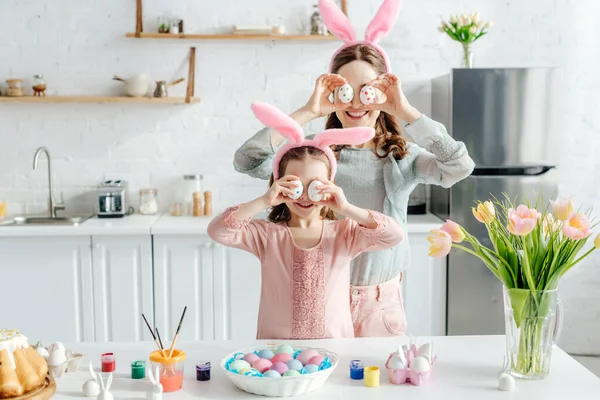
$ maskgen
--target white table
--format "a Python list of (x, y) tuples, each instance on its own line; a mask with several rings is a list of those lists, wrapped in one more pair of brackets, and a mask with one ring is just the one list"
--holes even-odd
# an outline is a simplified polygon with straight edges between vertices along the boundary
[[(544, 400), (573, 398), (579, 400), (600, 398), (600, 379), (593, 374), (559, 348), (554, 349), (550, 374), (545, 380), (537, 381), (516, 380), (516, 390), (512, 392), (497, 391), (497, 374), (502, 365), (504, 352), (504, 336), (434, 337), (435, 346), (438, 357), (430, 382), (423, 386), (401, 385), (390, 384), (383, 368), (386, 357), (400, 345), (408, 342), (408, 338), (361, 338), (353, 339), (286, 342), (292, 345), (302, 345), (325, 348), (335, 352), (340, 356), (340, 363), (322, 388), (314, 392), (295, 398), (310, 399), (367, 399), (472, 400), (505, 399)], [(254, 343), (230, 341), (210, 342), (180, 342), (177, 347), (184, 350), (188, 356), (185, 368), (185, 380), (181, 391), (164, 394), (164, 400), (209, 399), (259, 399), (264, 398), (239, 391), (221, 371), (220, 360), (231, 352), (250, 346), (269, 343), (260, 341)], [(53, 399), (62, 400), (82, 398), (81, 386), (90, 376), (86, 371), (90, 359), (96, 370), (100, 372), (100, 354), (104, 352), (115, 352), (117, 368), (113, 378), (112, 393), (115, 399), (145, 399), (145, 391), (151, 384), (146, 380), (130, 380), (130, 362), (147, 358), (150, 352), (155, 350), (155, 344), (151, 342), (132, 343), (87, 343), (65, 344), (66, 348), (86, 353), (79, 372), (66, 374), (57, 380), (57, 392)], [(367, 365), (376, 365), (382, 369), (380, 388), (366, 388), (363, 381), (350, 380), (348, 362), (353, 359), (361, 359)], [(208, 360), (212, 363), (211, 380), (206, 382), (195, 381), (195, 363), (200, 360)]]

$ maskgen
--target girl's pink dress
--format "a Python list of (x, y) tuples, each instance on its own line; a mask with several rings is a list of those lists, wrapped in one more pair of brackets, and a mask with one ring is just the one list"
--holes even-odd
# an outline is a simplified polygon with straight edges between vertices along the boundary
[(349, 219), (333, 221), (325, 220), (321, 241), (312, 249), (302, 249), (295, 244), (291, 232), (285, 223), (274, 223), (266, 220), (238, 219), (235, 214), (239, 206), (228, 209), (210, 222), (208, 229), (209, 236), (220, 244), (245, 250), (254, 254), (261, 260), (262, 280), (257, 331), (257, 339), (305, 339), (355, 337), (349, 304), (349, 266), (352, 259), (362, 252), (390, 249), (403, 240), (404, 233), (400, 225), (393, 219), (375, 211), (369, 211), (379, 225), (374, 229), (368, 229)]

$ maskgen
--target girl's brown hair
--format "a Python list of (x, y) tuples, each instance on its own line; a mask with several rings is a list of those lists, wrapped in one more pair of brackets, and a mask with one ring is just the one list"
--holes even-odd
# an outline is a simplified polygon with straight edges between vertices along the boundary
[[(373, 152), (380, 158), (386, 158), (391, 152), (396, 160), (401, 159), (408, 153), (406, 147), (406, 140), (402, 137), (399, 123), (395, 117), (384, 112), (380, 112), (374, 127), (376, 133), (373, 139), (375, 145)], [(338, 73), (339, 69), (350, 62), (359, 60), (367, 62), (377, 71), (378, 75), (382, 75), (386, 72), (385, 61), (379, 52), (374, 48), (366, 44), (357, 44), (343, 48), (333, 61), (332, 73)], [(331, 113), (327, 119), (325, 129), (342, 128), (341, 122), (335, 113)], [(331, 147), (337, 155), (347, 145), (333, 145)]]
[[(282, 158), (279, 164), (279, 175), (280, 177), (284, 176), (287, 165), (291, 160), (303, 160), (310, 157), (321, 161), (326, 164), (329, 175), (331, 172), (331, 166), (329, 160), (323, 151), (317, 148), (309, 146), (303, 146), (289, 150)], [(268, 220), (276, 223), (289, 221), (291, 217), (291, 212), (286, 204), (283, 203), (272, 208), (268, 216)], [(335, 220), (336, 218), (334, 212), (326, 207), (323, 207), (321, 211), (321, 217), (324, 219)], [(275, 180), (272, 173), (268, 186), (272, 186)]]

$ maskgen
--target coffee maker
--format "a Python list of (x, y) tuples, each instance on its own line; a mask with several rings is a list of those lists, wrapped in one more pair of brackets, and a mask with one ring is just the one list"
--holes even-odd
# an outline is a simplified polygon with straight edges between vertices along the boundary
[(123, 180), (108, 180), (99, 184), (97, 188), (98, 196), (98, 218), (121, 218), (128, 214), (129, 210), (128, 201), (128, 182)]

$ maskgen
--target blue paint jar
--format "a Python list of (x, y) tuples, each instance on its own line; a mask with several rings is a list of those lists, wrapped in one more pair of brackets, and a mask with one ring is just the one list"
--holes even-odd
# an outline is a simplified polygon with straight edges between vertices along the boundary
[(352, 360), (350, 363), (350, 378), (354, 380), (362, 380), (364, 377), (364, 364), (362, 361), (358, 360)]

